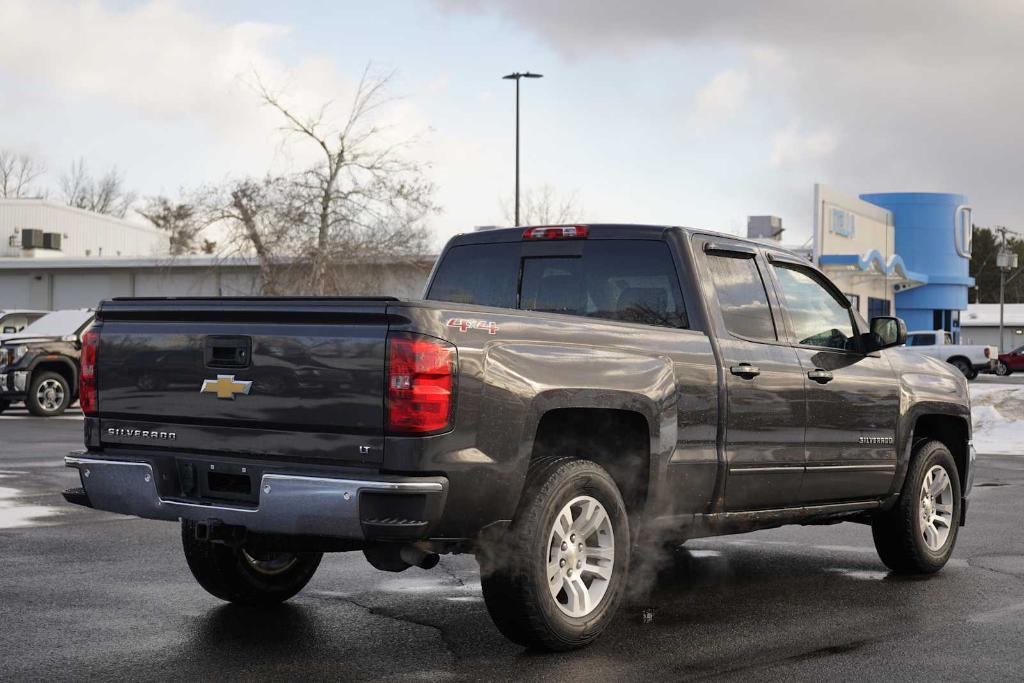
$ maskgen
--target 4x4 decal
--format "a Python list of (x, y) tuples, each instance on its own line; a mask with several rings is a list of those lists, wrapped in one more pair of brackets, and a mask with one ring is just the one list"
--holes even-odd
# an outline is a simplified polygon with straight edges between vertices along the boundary
[(467, 332), (472, 329), (486, 330), (490, 335), (496, 335), (499, 329), (497, 322), (492, 321), (457, 318), (449, 318), (446, 323), (448, 327), (456, 328), (463, 332)]

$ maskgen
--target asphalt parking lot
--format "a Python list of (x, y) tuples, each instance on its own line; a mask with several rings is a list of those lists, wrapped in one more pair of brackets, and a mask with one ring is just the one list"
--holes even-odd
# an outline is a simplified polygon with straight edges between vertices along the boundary
[[(492, 625), (481, 598), (474, 559), (446, 556), (435, 570), (387, 574), (370, 569), (360, 554), (328, 555), (310, 585), (294, 601), (269, 611), (252, 610), (221, 604), (194, 584), (181, 553), (178, 528), (172, 524), (124, 518), (65, 505), (58, 492), (77, 480), (62, 464), (62, 455), (80, 445), (80, 415), (45, 421), (12, 409), (0, 417), (0, 680), (109, 678), (126, 679), (241, 679), (264, 678), (432, 680), (459, 679), (511, 680), (766, 679), (1019, 680), (1024, 626), (1024, 496), (1024, 456), (981, 456), (970, 516), (949, 567), (929, 579), (904, 579), (889, 575), (874, 553), (868, 528), (854, 524), (792, 528), (686, 543), (644, 596), (625, 606), (613, 627), (594, 646), (574, 654), (552, 655), (527, 652), (505, 641)], [(653, 622), (642, 626), (638, 615), (646, 606), (655, 609)]]

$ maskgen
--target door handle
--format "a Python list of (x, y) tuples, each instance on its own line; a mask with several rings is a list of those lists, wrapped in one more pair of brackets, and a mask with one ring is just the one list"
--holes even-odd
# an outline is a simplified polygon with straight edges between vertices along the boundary
[(759, 368), (748, 363), (741, 363), (738, 365), (730, 367), (730, 372), (734, 375), (741, 377), (748, 380), (752, 379), (760, 374)]
[(834, 379), (833, 373), (829, 371), (821, 369), (814, 369), (807, 373), (808, 378), (821, 384), (826, 384)]

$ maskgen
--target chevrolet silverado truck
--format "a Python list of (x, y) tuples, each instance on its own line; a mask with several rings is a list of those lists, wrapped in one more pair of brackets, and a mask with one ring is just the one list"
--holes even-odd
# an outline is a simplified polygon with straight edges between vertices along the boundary
[(632, 562), (684, 540), (796, 524), (860, 523), (869, 526), (881, 560), (896, 573), (931, 574), (947, 563), (965, 516), (975, 466), (966, 379), (943, 361), (891, 350), (905, 341), (906, 328), (897, 318), (862, 319), (839, 289), (806, 260), (777, 247), (698, 230), (655, 226), (589, 225), (500, 229), (457, 236), (443, 249), (421, 301), (386, 298), (170, 298), (105, 300), (84, 340), (81, 385), (86, 450), (69, 455), (65, 464), (78, 470), (81, 485), (63, 494), (72, 503), (149, 519), (180, 522), (185, 559), (199, 584), (216, 598), (251, 605), (288, 600), (311, 579), (326, 551), (361, 551), (376, 569), (432, 568), (442, 553), (475, 553), (487, 608), (503, 635), (525, 646), (559, 651), (585, 645), (605, 630), (622, 599)]
[(969, 380), (975, 379), (980, 372), (990, 373), (996, 370), (998, 362), (998, 350), (996, 346), (955, 344), (951, 334), (943, 330), (928, 330), (908, 332), (906, 345), (912, 352), (937, 358), (951, 364)]

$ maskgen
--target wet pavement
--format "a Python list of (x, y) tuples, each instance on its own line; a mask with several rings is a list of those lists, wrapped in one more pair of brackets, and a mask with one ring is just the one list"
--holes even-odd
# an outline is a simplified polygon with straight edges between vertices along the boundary
[[(184, 562), (177, 525), (119, 517), (65, 505), (58, 492), (77, 481), (62, 465), (62, 454), (80, 445), (81, 419), (42, 420), (11, 410), (0, 419), (0, 680), (102, 678), (135, 679), (251, 678), (363, 680), (505, 680), (858, 679), (934, 680), (941, 679), (1019, 679), (1024, 638), (1024, 456), (982, 456), (970, 515), (950, 564), (939, 574), (922, 580), (892, 577), (874, 554), (868, 527), (853, 524), (789, 528), (686, 543), (658, 576), (643, 577), (650, 589), (623, 609), (613, 627), (594, 645), (577, 653), (554, 655), (527, 652), (504, 640), (491, 623), (481, 598), (475, 561), (470, 556), (444, 557), (436, 569), (390, 574), (373, 571), (358, 554), (328, 554), (311, 584), (291, 602), (271, 610), (251, 610), (222, 604), (195, 585)], [(653, 609), (653, 620), (642, 624), (645, 609)]]

